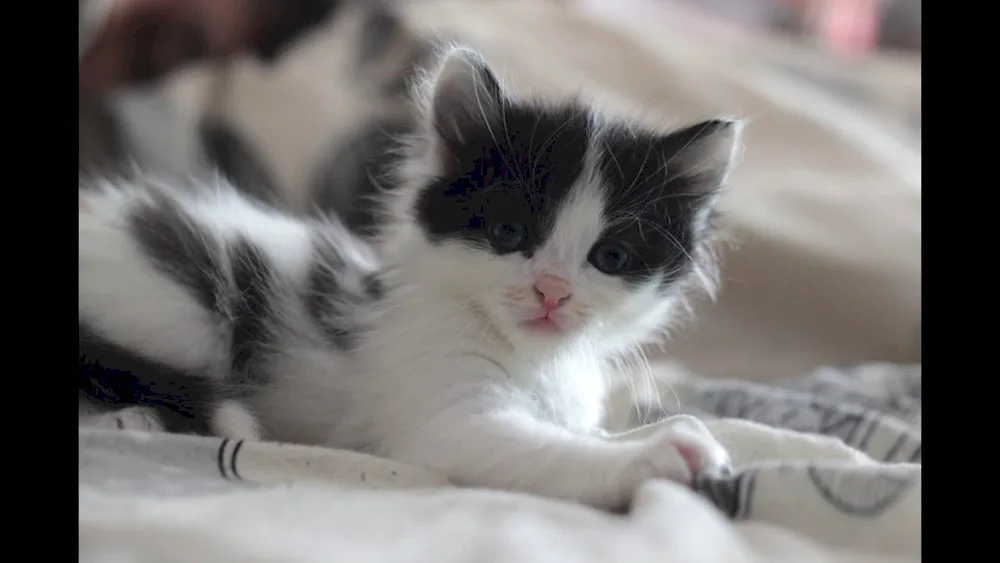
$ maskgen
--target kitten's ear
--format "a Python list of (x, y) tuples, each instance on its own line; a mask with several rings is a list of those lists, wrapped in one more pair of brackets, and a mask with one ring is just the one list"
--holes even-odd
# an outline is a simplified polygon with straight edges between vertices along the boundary
[(673, 166), (668, 165), (668, 173), (692, 180), (692, 185), (698, 191), (707, 194), (713, 193), (725, 186), (729, 175), (736, 162), (741, 144), (744, 122), (739, 120), (713, 119), (689, 126), (664, 136), (661, 140), (661, 148)]
[(501, 123), (503, 94), (498, 80), (483, 58), (473, 51), (463, 48), (453, 48), (445, 54), (430, 87), (430, 102), (427, 117), (444, 150), (453, 154), (460, 150), (466, 141), (477, 133), (495, 127)]

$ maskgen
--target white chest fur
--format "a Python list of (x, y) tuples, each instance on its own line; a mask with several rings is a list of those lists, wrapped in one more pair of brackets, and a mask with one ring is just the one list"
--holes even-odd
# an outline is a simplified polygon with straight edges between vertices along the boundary
[(534, 417), (582, 433), (594, 433), (603, 421), (606, 392), (606, 382), (600, 363), (585, 356), (567, 353), (543, 364), (514, 363), (507, 367), (509, 382), (507, 389), (512, 405), (520, 405)]

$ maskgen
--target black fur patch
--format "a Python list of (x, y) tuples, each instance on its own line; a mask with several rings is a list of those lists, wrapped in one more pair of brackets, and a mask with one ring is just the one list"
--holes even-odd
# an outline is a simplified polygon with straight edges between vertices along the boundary
[(211, 233), (203, 230), (176, 204), (166, 199), (161, 199), (152, 205), (143, 205), (130, 216), (130, 228), (143, 250), (152, 260), (156, 267), (192, 293), (202, 306), (213, 311), (220, 311), (220, 280), (224, 279), (220, 256), (211, 243)]
[(268, 351), (273, 342), (274, 334), (269, 326), (276, 283), (275, 274), (263, 251), (245, 238), (240, 238), (229, 250), (235, 288), (230, 309), (232, 314), (231, 371), (228, 382), (243, 387), (264, 385), (270, 379), (266, 368)]
[[(130, 48), (123, 50), (127, 57), (127, 71), (133, 85), (151, 81), (160, 77), (168, 71), (178, 67), (183, 63), (197, 59), (208, 53), (208, 41), (199, 26), (174, 18), (164, 18), (160, 13), (150, 12), (134, 22), (131, 29), (123, 30), (123, 36), (129, 37), (131, 41)], [(170, 55), (165, 58), (164, 53)]]
[(389, 168), (395, 160), (392, 150), (395, 146), (395, 138), (412, 130), (410, 120), (401, 118), (383, 118), (368, 123), (351, 136), (339, 142), (330, 155), (321, 165), (312, 181), (310, 192), (318, 208), (326, 212), (335, 212), (349, 229), (364, 236), (371, 236), (377, 228), (378, 214), (374, 197), (391, 184), (385, 180)]
[(81, 102), (79, 108), (79, 167), (81, 171), (92, 171), (112, 167), (117, 168), (132, 155), (129, 149), (129, 139), (123, 126), (121, 118), (106, 100)]
[(115, 410), (134, 405), (140, 405), (152, 408), (168, 432), (211, 435), (208, 422), (220, 397), (218, 388), (208, 379), (143, 357), (101, 337), (81, 322), (79, 326), (79, 391), (82, 398), (107, 410)]
[(703, 225), (696, 224), (700, 211), (719, 187), (717, 177), (692, 175), (688, 170), (698, 155), (684, 153), (699, 150), (695, 144), (700, 137), (716, 133), (716, 128), (728, 123), (719, 121), (700, 124), (663, 136), (621, 131), (605, 136), (602, 140), (604, 145), (599, 164), (603, 182), (608, 191), (605, 213), (611, 218), (621, 218), (622, 222), (610, 228), (604, 235), (629, 247), (631, 258), (627, 267), (617, 274), (630, 282), (643, 283), (654, 271), (668, 274), (664, 281), (669, 283), (685, 273), (702, 235)]
[(462, 123), (461, 140), (447, 137), (456, 172), (433, 183), (422, 192), (417, 204), (418, 219), (431, 241), (462, 240), (487, 248), (487, 230), (491, 222), (520, 222), (528, 228), (528, 240), (522, 248), (523, 255), (531, 256), (549, 235), (560, 206), (582, 173), (590, 136), (588, 116), (574, 106), (543, 112), (507, 103), (503, 109), (504, 123), (491, 123), (492, 134), (483, 123)]
[(318, 238), (314, 244), (314, 255), (310, 269), (307, 290), (304, 296), (304, 305), (314, 321), (321, 329), (331, 343), (341, 349), (349, 349), (353, 343), (353, 336), (343, 315), (339, 308), (339, 304), (350, 298), (341, 287), (337, 273), (342, 271), (345, 265), (337, 248), (327, 240)]
[(257, 23), (257, 33), (252, 41), (252, 50), (263, 61), (273, 61), (291, 44), (302, 35), (323, 23), (342, 2), (338, 0), (300, 0), (293, 2), (287, 2), (283, 0), (259, 0), (252, 12)]
[(199, 134), (207, 156), (210, 160), (230, 181), (237, 189), (253, 198), (270, 205), (280, 206), (282, 201), (280, 188), (262, 159), (250, 142), (233, 127), (226, 123), (214, 119), (204, 121), (199, 124)]
[(364, 282), (365, 292), (368, 297), (374, 300), (377, 300), (382, 298), (384, 294), (384, 286), (380, 278), (374, 274), (370, 274), (364, 277)]

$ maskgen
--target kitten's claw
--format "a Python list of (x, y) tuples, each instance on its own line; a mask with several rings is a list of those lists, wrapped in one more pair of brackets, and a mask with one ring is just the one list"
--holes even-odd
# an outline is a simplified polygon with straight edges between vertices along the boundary
[(621, 473), (621, 484), (625, 496), (629, 499), (641, 484), (650, 479), (662, 478), (688, 485), (693, 484), (695, 477), (701, 474), (722, 474), (730, 470), (731, 461), (725, 449), (710, 433), (705, 425), (694, 417), (682, 415), (673, 417), (664, 423), (664, 427), (648, 438), (637, 444), (637, 451)]

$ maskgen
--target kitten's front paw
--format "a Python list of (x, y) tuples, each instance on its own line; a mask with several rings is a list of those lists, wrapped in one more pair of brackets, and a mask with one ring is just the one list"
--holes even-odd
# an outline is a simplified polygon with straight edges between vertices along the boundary
[(647, 480), (661, 478), (691, 486), (696, 475), (729, 473), (731, 464), (730, 457), (723, 446), (714, 438), (702, 422), (692, 416), (678, 415), (661, 423), (664, 427), (646, 439), (638, 443), (634, 456), (630, 459), (620, 475), (623, 496), (630, 499), (638, 487)]

